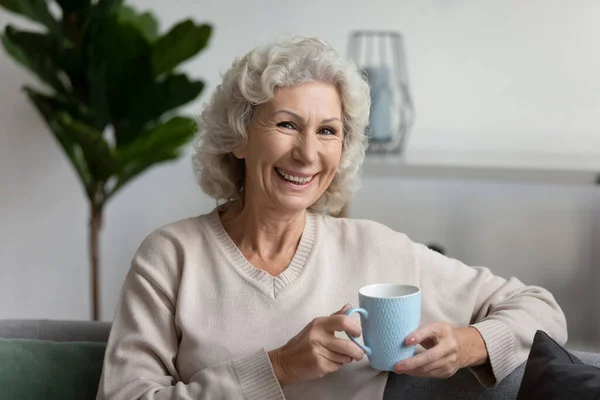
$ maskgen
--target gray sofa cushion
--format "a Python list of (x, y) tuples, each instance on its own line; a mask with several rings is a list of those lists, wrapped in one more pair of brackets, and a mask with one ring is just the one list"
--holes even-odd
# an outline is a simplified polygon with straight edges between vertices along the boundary
[(61, 342), (44, 340), (0, 338), (0, 399), (5, 400), (91, 400), (95, 399), (102, 368), (106, 344), (99, 342)]
[(524, 363), (495, 387), (491, 388), (484, 388), (477, 380), (471, 372), (467, 369), (460, 370), (452, 377), (446, 380), (427, 378), (418, 378), (400, 375), (390, 374), (388, 380), (383, 400), (418, 399), (475, 399), (498, 400), (514, 400), (518, 392), (524, 369)]
[[(493, 388), (484, 388), (469, 370), (465, 369), (461, 370), (451, 378), (445, 380), (425, 378), (417, 378), (401, 375), (390, 374), (388, 380), (383, 400), (418, 399), (460, 399), (515, 400), (518, 392), (525, 367), (524, 363)], [(600, 367), (600, 354), (575, 351), (570, 351), (585, 363), (593, 366)]]
[[(517, 395), (525, 365), (523, 364), (494, 388), (487, 389), (482, 387), (469, 370), (461, 370), (453, 377), (445, 380), (409, 377), (404, 375), (390, 374), (384, 395), (384, 400), (427, 399), (479, 399), (494, 400), (515, 399)], [(0, 338), (19, 338), (62, 341), (85, 341), (106, 342), (110, 331), (110, 323), (104, 322), (41, 320), (0, 320)], [(572, 351), (580, 360), (589, 365), (600, 367), (600, 354)]]

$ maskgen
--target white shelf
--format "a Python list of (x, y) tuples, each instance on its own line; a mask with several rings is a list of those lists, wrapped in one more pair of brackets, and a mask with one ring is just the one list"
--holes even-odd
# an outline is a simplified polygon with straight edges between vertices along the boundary
[(578, 185), (600, 185), (600, 154), (570, 155), (544, 154), (485, 153), (448, 153), (438, 152), (408, 151), (404, 156), (391, 155), (368, 154), (363, 165), (363, 176), (380, 177), (398, 177), (403, 178), (426, 179), (483, 180), (488, 181)]

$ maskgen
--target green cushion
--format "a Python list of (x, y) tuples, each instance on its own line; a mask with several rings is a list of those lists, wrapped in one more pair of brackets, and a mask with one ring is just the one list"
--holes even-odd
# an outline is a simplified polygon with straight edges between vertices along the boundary
[(106, 344), (91, 342), (59, 342), (23, 339), (0, 339), (0, 399), (5, 400), (13, 400), (43, 399), (52, 400), (56, 399), (65, 400), (75, 399), (80, 400), (95, 399), (102, 368), (103, 360)]

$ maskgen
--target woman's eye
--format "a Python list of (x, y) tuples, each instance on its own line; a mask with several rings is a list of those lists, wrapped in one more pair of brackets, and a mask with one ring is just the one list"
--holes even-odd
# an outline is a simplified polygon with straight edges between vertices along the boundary
[(294, 125), (291, 122), (285, 121), (277, 124), (278, 127), (286, 129), (295, 129)]
[(330, 128), (324, 128), (322, 129), (321, 129), (320, 133), (324, 135), (330, 136), (331, 135), (336, 135), (337, 133), (338, 132), (334, 129)]

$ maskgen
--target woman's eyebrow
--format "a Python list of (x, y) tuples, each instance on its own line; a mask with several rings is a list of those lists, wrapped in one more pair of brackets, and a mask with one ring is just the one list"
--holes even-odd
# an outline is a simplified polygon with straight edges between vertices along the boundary
[(281, 113), (288, 114), (296, 118), (296, 119), (303, 120), (303, 118), (299, 115), (291, 111), (287, 110), (283, 109), (285, 110), (279, 110), (273, 113), (272, 116), (274, 116), (277, 114)]
[[(280, 113), (288, 114), (294, 117), (299, 120), (303, 120), (303, 118), (299, 115), (291, 111), (287, 110), (283, 109), (285, 110), (279, 110), (273, 113), (272, 116), (273, 116)], [(341, 122), (341, 119), (338, 117), (331, 117), (333, 118), (329, 118), (322, 120), (322, 123), (326, 123), (331, 122), (336, 120)]]

